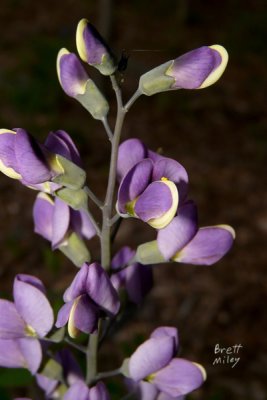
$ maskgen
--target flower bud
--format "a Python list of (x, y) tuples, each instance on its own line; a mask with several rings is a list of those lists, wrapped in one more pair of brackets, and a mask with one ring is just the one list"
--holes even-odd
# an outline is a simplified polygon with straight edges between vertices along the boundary
[(187, 53), (177, 58), (155, 68), (141, 76), (139, 84), (139, 91), (144, 94), (149, 96), (163, 91), (179, 89), (199, 89), (207, 87), (216, 82), (222, 75), (226, 67), (228, 60), (228, 54), (224, 47), (217, 45), (211, 46), (203, 46)]
[(59, 51), (57, 59), (57, 71), (60, 84), (67, 95), (76, 99), (88, 110), (95, 119), (103, 119), (107, 114), (109, 110), (109, 106), (105, 98), (95, 84), (90, 78), (76, 55), (63, 48)]
[(115, 60), (114, 56), (102, 37), (94, 27), (87, 19), (82, 19), (79, 23), (77, 27), (76, 38), (76, 43), (78, 52), (82, 60), (93, 66), (99, 70), (103, 75), (110, 75), (114, 73), (117, 68), (117, 64)]

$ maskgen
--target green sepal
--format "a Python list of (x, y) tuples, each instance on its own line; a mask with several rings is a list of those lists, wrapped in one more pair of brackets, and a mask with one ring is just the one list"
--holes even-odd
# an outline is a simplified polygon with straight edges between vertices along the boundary
[(86, 179), (86, 174), (84, 170), (72, 162), (65, 158), (60, 155), (56, 155), (52, 163), (52, 167), (58, 175), (54, 179), (53, 177), (53, 182), (60, 184), (68, 188), (73, 189), (79, 189), (83, 187)]
[(145, 95), (150, 96), (157, 93), (166, 91), (170, 90), (175, 81), (173, 77), (166, 75), (166, 72), (172, 64), (174, 60), (171, 60), (149, 71), (140, 77), (139, 84), (139, 91)]
[(42, 370), (41, 370), (40, 374), (46, 376), (47, 378), (55, 380), (60, 381), (63, 379), (63, 369), (62, 365), (55, 360), (53, 359), (49, 359)]
[(129, 365), (129, 358), (128, 358), (124, 359), (124, 360), (120, 369), (121, 374), (125, 376), (126, 378), (130, 378)]
[(91, 257), (90, 253), (85, 244), (83, 240), (74, 232), (68, 237), (68, 238), (65, 243), (59, 247), (59, 250), (74, 263), (77, 267), (81, 267), (85, 262), (90, 262)]
[(88, 78), (86, 85), (84, 94), (77, 94), (76, 98), (83, 106), (93, 117), (94, 119), (101, 120), (106, 117), (109, 110), (109, 105), (107, 101), (101, 92), (92, 80)]
[(56, 191), (55, 194), (58, 197), (75, 210), (86, 209), (87, 209), (88, 200), (88, 196), (87, 195), (83, 189), (73, 190), (69, 188), (64, 188)]
[(54, 343), (58, 343), (62, 342), (65, 336), (65, 327), (63, 327), (61, 328), (56, 330), (52, 335), (47, 338)]
[(169, 261), (165, 260), (158, 247), (157, 242), (156, 240), (153, 241), (144, 243), (144, 244), (138, 246), (135, 257), (135, 261), (139, 262), (144, 265), (163, 263), (165, 263)]

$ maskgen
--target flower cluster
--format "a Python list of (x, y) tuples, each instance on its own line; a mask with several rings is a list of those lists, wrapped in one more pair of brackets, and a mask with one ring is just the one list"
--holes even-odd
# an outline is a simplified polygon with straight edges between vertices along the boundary
[[(136, 349), (129, 359), (125, 359), (121, 367), (113, 371), (98, 372), (96, 359), (99, 342), (107, 337), (110, 329), (122, 323), (130, 302), (132, 309), (137, 309), (153, 286), (153, 265), (172, 261), (200, 265), (211, 265), (221, 259), (231, 248), (235, 234), (229, 225), (198, 227), (197, 205), (188, 198), (188, 173), (179, 162), (152, 151), (139, 139), (129, 139), (119, 145), (122, 125), (127, 111), (140, 95), (151, 95), (168, 90), (205, 88), (217, 81), (224, 71), (229, 57), (221, 45), (203, 46), (155, 68), (141, 75), (137, 91), (124, 106), (116, 76), (118, 63), (112, 51), (102, 37), (88, 20), (82, 19), (78, 24), (76, 36), (77, 49), (81, 60), (97, 69), (102, 75), (109, 76), (116, 94), (118, 110), (114, 133), (108, 123), (109, 104), (88, 73), (77, 55), (64, 48), (59, 51), (57, 59), (57, 72), (60, 84), (66, 94), (78, 100), (95, 119), (101, 120), (112, 145), (109, 177), (105, 199), (101, 202), (86, 184), (86, 174), (82, 166), (80, 155), (70, 136), (64, 131), (51, 132), (42, 144), (23, 129), (0, 129), (0, 171), (30, 188), (39, 191), (33, 207), (34, 231), (51, 243), (51, 248), (61, 250), (79, 269), (63, 296), (64, 303), (59, 310), (54, 329), (54, 315), (41, 280), (30, 275), (20, 274), (15, 277), (13, 291), (14, 302), (0, 298), (0, 366), (11, 368), (19, 367), (26, 368), (35, 376), (38, 386), (43, 389), (46, 399), (74, 400), (110, 400), (109, 394), (102, 380), (121, 373), (124, 377), (128, 390), (143, 400), (183, 400), (187, 394), (200, 387), (206, 378), (205, 369), (199, 364), (177, 357), (178, 345), (178, 330), (173, 327), (160, 327), (154, 330), (148, 339)], [(113, 255), (111, 245), (123, 218), (136, 217), (156, 230), (157, 239), (139, 245), (135, 250), (125, 245)], [(96, 235), (100, 238), (101, 258), (93, 262), (85, 242)], [(62, 346), (67, 343), (86, 355), (86, 378), (71, 351)], [(89, 208), (89, 197), (102, 213), (101, 225), (95, 218)], [(89, 335), (88, 346), (84, 346), (82, 334), (80, 343), (74, 342), (81, 332)], [(116, 206), (113, 202), (117, 177), (119, 183)], [(60, 348), (53, 348), (54, 343), (61, 344)]]

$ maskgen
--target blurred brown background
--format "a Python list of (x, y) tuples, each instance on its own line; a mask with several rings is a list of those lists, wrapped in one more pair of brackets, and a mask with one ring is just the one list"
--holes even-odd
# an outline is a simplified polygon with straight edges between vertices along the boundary
[[(233, 250), (219, 263), (211, 267), (202, 267), (174, 264), (155, 267), (155, 287), (140, 312), (123, 331), (113, 337), (108, 356), (103, 355), (103, 370), (109, 361), (114, 368), (118, 365), (111, 361), (119, 347), (134, 349), (137, 343), (145, 339), (156, 326), (166, 324), (178, 326), (180, 334), (182, 356), (202, 363), (208, 371), (208, 382), (190, 398), (194, 399), (267, 400), (266, 378), (267, 364), (266, 343), (267, 315), (266, 246), (267, 224), (266, 161), (267, 151), (267, 3), (259, 0), (194, 1), (184, 0), (164, 0), (100, 1), (70, 0), (61, 1), (1, 0), (0, 15), (1, 29), (0, 50), (0, 127), (24, 127), (42, 141), (50, 130), (64, 129), (71, 134), (81, 151), (88, 174), (88, 184), (102, 198), (104, 194), (109, 156), (109, 145), (101, 124), (93, 120), (79, 104), (65, 95), (58, 84), (55, 67), (56, 54), (62, 46), (75, 52), (75, 32), (78, 21), (85, 16), (106, 36), (118, 56), (124, 48), (130, 56), (122, 87), (124, 99), (128, 99), (136, 88), (140, 74), (155, 66), (199, 46), (220, 43), (229, 50), (230, 60), (226, 72), (217, 84), (207, 89), (198, 91), (179, 91), (140, 98), (127, 117), (122, 139), (135, 136), (142, 139), (152, 149), (162, 148), (165, 154), (176, 159), (184, 165), (190, 176), (190, 196), (198, 203), (201, 225), (228, 223), (235, 228), (237, 237)], [(1, 175), (0, 180), (0, 243), (1, 247), (0, 284), (1, 296), (10, 297), (14, 275), (19, 272), (35, 274), (43, 279), (49, 289), (52, 301), (57, 304), (56, 293), (62, 292), (70, 282), (75, 272), (72, 265), (59, 254), (51, 253), (48, 243), (33, 233), (31, 208), (36, 193)], [(136, 221), (128, 221), (122, 224), (116, 247), (130, 242), (133, 246), (155, 237), (153, 230)], [(11, 376), (0, 370), (0, 399), (5, 400), (13, 393), (27, 394), (28, 378), (20, 373)], [(229, 365), (213, 366), (215, 343), (225, 347), (242, 344), (239, 362), (234, 369)], [(108, 80), (99, 80), (99, 75), (90, 69), (90, 73), (112, 101), (110, 124), (114, 124), (115, 101)], [(93, 241), (90, 247), (97, 258), (97, 241)]]

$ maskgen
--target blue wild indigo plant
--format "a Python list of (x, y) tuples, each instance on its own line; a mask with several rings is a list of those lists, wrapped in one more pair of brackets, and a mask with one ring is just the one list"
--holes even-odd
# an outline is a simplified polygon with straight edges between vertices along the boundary
[[(217, 81), (223, 73), (228, 61), (227, 51), (221, 45), (203, 46), (154, 68), (141, 76), (137, 90), (127, 103), (123, 104), (117, 73), (118, 63), (112, 51), (94, 27), (85, 18), (78, 23), (76, 39), (79, 57), (65, 49), (58, 51), (57, 72), (60, 84), (65, 93), (79, 101), (93, 117), (102, 122), (111, 145), (110, 169), (105, 199), (101, 201), (86, 184), (86, 174), (77, 148), (68, 133), (61, 130), (49, 133), (44, 143), (40, 143), (24, 129), (0, 129), (0, 169), (7, 176), (38, 192), (33, 208), (35, 232), (50, 242), (52, 250), (60, 249), (79, 269), (74, 271), (73, 281), (64, 293), (64, 303), (55, 318), (43, 284), (37, 277), (20, 273), (14, 278), (13, 301), (0, 299), (0, 366), (11, 368), (21, 367), (29, 370), (44, 393), (45, 399), (80, 400), (108, 400), (110, 396), (104, 380), (120, 374), (125, 384), (125, 399), (159, 400), (184, 399), (187, 394), (200, 387), (206, 379), (205, 368), (199, 364), (176, 356), (179, 344), (178, 332), (175, 327), (163, 326), (154, 330), (146, 341), (140, 345), (128, 359), (123, 360), (116, 370), (100, 372), (97, 361), (99, 341), (106, 339), (109, 325), (115, 326), (130, 302), (140, 304), (153, 285), (152, 274), (155, 263), (178, 262), (199, 265), (211, 265), (221, 259), (231, 248), (235, 235), (234, 230), (228, 225), (198, 227), (197, 205), (188, 197), (188, 175), (184, 167), (177, 161), (161, 155), (149, 149), (141, 140), (133, 138), (120, 143), (123, 122), (133, 103), (142, 95), (150, 96), (164, 91), (205, 88)], [(155, 240), (140, 244), (135, 250), (125, 245), (113, 256), (111, 236), (117, 223), (124, 218), (138, 218), (150, 226), (155, 233)], [(82, 60), (110, 79), (117, 99), (117, 116), (114, 130), (110, 126), (108, 121), (109, 103), (88, 74)], [(95, 236), (99, 237), (101, 260), (92, 260), (85, 240)], [(71, 352), (71, 346), (82, 352), (86, 360), (85, 375)], [(97, 221), (88, 207), (89, 197), (102, 212), (102, 221)], [(88, 335), (88, 346), (75, 342), (81, 332)], [(127, 296), (128, 301), (121, 301), (121, 293)], [(116, 181), (119, 189), (115, 197)]]

